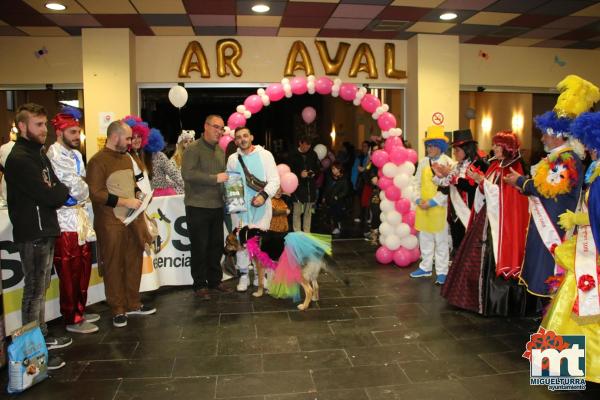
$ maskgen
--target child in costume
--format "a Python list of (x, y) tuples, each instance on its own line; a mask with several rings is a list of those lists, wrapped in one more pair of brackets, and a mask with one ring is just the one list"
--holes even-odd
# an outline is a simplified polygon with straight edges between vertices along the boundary
[(287, 204), (283, 198), (282, 200), (282, 192), (281, 187), (275, 195), (272, 200), (272, 208), (273, 212), (269, 229), (276, 232), (289, 232), (288, 215), (290, 214), (290, 210)]
[(435, 253), (436, 283), (442, 286), (445, 282), (448, 269), (449, 255), (449, 238), (447, 220), (447, 188), (440, 187), (436, 182), (434, 171), (438, 164), (445, 166), (453, 166), (453, 161), (443, 153), (447, 150), (449, 140), (445, 135), (443, 126), (430, 126), (427, 130), (425, 140), (427, 156), (419, 161), (416, 173), (416, 185), (417, 191), (415, 227), (419, 234), (419, 242), (422, 260), (418, 268), (409, 275), (413, 278), (430, 277), (432, 273)]
[(577, 234), (556, 247), (554, 252), (556, 263), (565, 269), (565, 274), (559, 287), (542, 322), (541, 327), (552, 331), (558, 335), (586, 335), (586, 380), (600, 383), (600, 259), (597, 252), (600, 247), (600, 168), (598, 157), (600, 150), (600, 113), (595, 113), (584, 113), (575, 119), (571, 127), (572, 134), (583, 143), (590, 152), (593, 160), (585, 175), (585, 184), (587, 188), (584, 193), (581, 204), (576, 212), (568, 211), (560, 215), (559, 223), (564, 230), (576, 228)]

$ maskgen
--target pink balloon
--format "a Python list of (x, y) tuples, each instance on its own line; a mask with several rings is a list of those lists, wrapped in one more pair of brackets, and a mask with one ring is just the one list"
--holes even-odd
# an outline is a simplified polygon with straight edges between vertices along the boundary
[(263, 104), (260, 96), (259, 96), (255, 94), (255, 95), (248, 96), (245, 100), (243, 104), (244, 104), (245, 108), (253, 114), (257, 113), (263, 108)]
[(419, 246), (416, 247), (410, 250), (407, 251), (409, 251), (409, 255), (410, 261), (411, 263), (418, 260), (419, 259), (421, 255), (420, 251)]
[[(405, 198), (399, 198), (395, 203), (395, 207), (396, 211), (397, 211), (403, 215), (409, 212), (410, 211), (410, 207), (411, 205), (409, 200)], [(386, 195), (387, 197), (387, 192)]]
[(316, 116), (316, 110), (312, 107), (308, 106), (303, 109), (301, 114), (303, 120), (306, 124), (310, 124), (311, 123), (315, 120)]
[(400, 247), (394, 252), (393, 256), (393, 260), (395, 264), (399, 267), (403, 268), (409, 266), (411, 262), (410, 259), (410, 255), (409, 251), (405, 248), (404, 247)]
[(389, 153), (390, 157), (389, 158), (390, 161), (397, 165), (400, 165), (404, 163), (407, 159), (408, 154), (405, 148), (396, 146), (397, 147), (393, 147)]
[(392, 136), (385, 140), (384, 149), (390, 154), (392, 150), (397, 147), (403, 147), (402, 139), (401, 138), (396, 136)]
[(299, 76), (300, 77), (295, 77), (290, 80), (290, 84), (292, 93), (296, 95), (301, 95), (307, 92), (307, 80), (305, 77)]
[(329, 158), (323, 158), (323, 160), (321, 160), (321, 166), (326, 169), (329, 168), (332, 162)]
[(287, 194), (291, 194), (292, 193), (297, 189), (298, 185), (298, 179), (296, 175), (293, 173), (289, 172), (280, 177), (280, 186), (283, 192)]
[(246, 122), (246, 119), (243, 114), (239, 113), (240, 112), (236, 112), (232, 114), (231, 114), (227, 122), (228, 127), (232, 130), (235, 130), (236, 128), (245, 126)]
[(416, 163), (418, 159), (416, 151), (413, 149), (407, 149), (407, 160), (414, 164)]
[(333, 82), (330, 78), (324, 77), (319, 77), (315, 82), (315, 91), (319, 94), (323, 95), (327, 95), (331, 93), (332, 90)]
[(278, 83), (274, 83), (269, 85), (265, 91), (270, 100), (270, 101), (275, 102), (280, 100), (284, 97), (285, 93), (282, 84)]
[(379, 168), (378, 171), (377, 176), (378, 174), (378, 178), (380, 178), (384, 177), (383, 173), (382, 168)]
[(383, 190), (386, 190), (388, 187), (393, 186), (393, 180), (389, 178), (384, 176), (384, 177), (379, 178), (378, 182), (378, 186)]
[(339, 94), (342, 99), (348, 101), (353, 101), (356, 95), (357, 91), (357, 89), (355, 85), (350, 83), (345, 83), (340, 86), (340, 89)]
[(415, 236), (419, 233), (418, 232), (414, 227), (415, 226), (411, 226), (410, 229), (410, 234)]
[(390, 185), (385, 191), (385, 195), (387, 199), (391, 201), (395, 201), (399, 200), (401, 196), (401, 192), (400, 189), (393, 185)]
[(291, 170), (289, 166), (285, 164), (278, 164), (277, 167), (278, 173), (280, 177), (286, 174), (291, 172)]
[(371, 159), (373, 163), (376, 167), (381, 168), (389, 161), (389, 155), (386, 151), (382, 150), (377, 150), (372, 154)]
[(228, 145), (233, 139), (231, 136), (227, 135), (223, 135), (219, 140), (218, 144), (220, 148), (224, 151), (225, 151)]
[(384, 246), (380, 246), (377, 250), (375, 254), (376, 259), (379, 263), (384, 264), (388, 264), (393, 261), (393, 257), (394, 253), (386, 247)]
[(393, 114), (389, 113), (390, 112), (386, 112), (381, 115), (380, 116), (377, 121), (379, 128), (383, 131), (388, 131), (393, 128), (396, 127), (396, 119)]
[(404, 215), (403, 216), (403, 222), (407, 223), (409, 226), (414, 227), (415, 221), (415, 212), (414, 210), (410, 210)]
[(381, 104), (380, 100), (377, 97), (370, 94), (367, 94), (362, 98), (361, 103), (361, 107), (367, 112), (372, 114), (376, 111), (377, 107), (379, 107)]

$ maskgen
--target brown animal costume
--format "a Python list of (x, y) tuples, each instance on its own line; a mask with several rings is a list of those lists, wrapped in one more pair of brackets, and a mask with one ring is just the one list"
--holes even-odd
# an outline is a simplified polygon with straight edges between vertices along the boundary
[(97, 234), (98, 262), (99, 269), (104, 278), (105, 294), (113, 315), (124, 314), (129, 311), (137, 310), (141, 305), (139, 291), (142, 269), (142, 255), (145, 243), (150, 243), (151, 239), (145, 224), (143, 213), (127, 226), (122, 223), (130, 209), (116, 205), (119, 198), (134, 198), (137, 188), (134, 176), (132, 160), (127, 154), (105, 148), (91, 158), (88, 165), (87, 180), (94, 212), (94, 228)]

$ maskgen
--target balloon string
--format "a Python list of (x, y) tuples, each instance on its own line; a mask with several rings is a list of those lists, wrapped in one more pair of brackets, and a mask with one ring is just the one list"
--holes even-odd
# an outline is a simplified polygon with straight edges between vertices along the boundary
[(181, 111), (181, 107), (178, 107), (179, 120), (179, 124), (180, 128), (179, 133), (183, 132), (182, 131), (182, 126)]

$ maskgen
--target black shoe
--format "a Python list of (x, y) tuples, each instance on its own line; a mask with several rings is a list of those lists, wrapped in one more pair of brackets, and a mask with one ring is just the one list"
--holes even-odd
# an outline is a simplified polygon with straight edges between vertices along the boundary
[(47, 348), (48, 350), (64, 348), (72, 344), (73, 340), (69, 337), (46, 337), (45, 339)]
[(211, 298), (210, 294), (207, 288), (201, 288), (194, 291), (194, 296), (204, 301), (209, 301)]
[(113, 317), (113, 326), (118, 327), (118, 328), (127, 326), (127, 316), (124, 314), (119, 314)]
[(61, 368), (65, 366), (66, 365), (65, 361), (61, 358), (57, 356), (48, 356), (47, 370), (56, 370)]
[(136, 310), (134, 310), (126, 312), (126, 316), (135, 315), (148, 315), (156, 313), (156, 308), (143, 305), (142, 305)]

